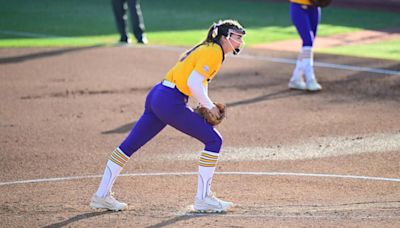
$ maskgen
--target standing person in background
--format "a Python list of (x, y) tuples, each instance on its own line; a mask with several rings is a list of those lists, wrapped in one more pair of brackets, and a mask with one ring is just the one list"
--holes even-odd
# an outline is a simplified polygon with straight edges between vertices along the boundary
[(314, 73), (313, 64), (313, 47), (314, 41), (317, 35), (317, 28), (320, 21), (321, 13), (321, 8), (313, 4), (313, 0), (290, 0), (290, 14), (292, 22), (296, 28), (298, 33), (302, 40), (302, 47), (297, 60), (296, 65), (291, 78), (288, 85), (289, 89), (295, 89), (313, 91), (318, 91), (322, 89), (321, 85), (317, 81)]
[(93, 196), (90, 203), (91, 208), (100, 208), (117, 211), (126, 209), (127, 204), (118, 201), (112, 196), (111, 192), (114, 182), (132, 155), (168, 125), (198, 140), (204, 144), (204, 148), (200, 153), (198, 171), (198, 178), (197, 193), (195, 197), (194, 210), (199, 211), (221, 212), (226, 210), (234, 204), (219, 199), (211, 192), (211, 184), (222, 144), (222, 137), (218, 130), (207, 122), (187, 105), (188, 97), (193, 97), (204, 107), (208, 109), (216, 117), (221, 116), (220, 112), (208, 95), (208, 84), (217, 74), (226, 54), (231, 53), (238, 54), (244, 43), (243, 38), (245, 30), (237, 21), (227, 20), (212, 24), (204, 41), (185, 53), (169, 71), (162, 82), (155, 85), (147, 95), (144, 112), (124, 141), (113, 151), (105, 169), (104, 174), (97, 191)]
[(120, 37), (119, 43), (124, 44), (130, 44), (129, 33), (127, 27), (127, 8), (129, 8), (131, 21), (131, 24), (133, 28), (133, 33), (136, 39), (138, 44), (147, 44), (148, 42), (144, 32), (145, 30), (144, 22), (140, 6), (140, 0), (112, 0), (112, 5), (116, 23), (117, 27)]

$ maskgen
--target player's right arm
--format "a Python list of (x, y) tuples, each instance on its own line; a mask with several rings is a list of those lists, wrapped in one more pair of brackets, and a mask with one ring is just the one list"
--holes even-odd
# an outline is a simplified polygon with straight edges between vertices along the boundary
[(188, 79), (188, 80), (187, 84), (191, 92), (193, 97), (203, 106), (209, 108), (207, 109), (211, 109), (215, 106), (211, 100), (208, 96), (206, 89), (203, 85), (203, 81), (205, 80), (205, 77), (195, 70), (193, 70)]

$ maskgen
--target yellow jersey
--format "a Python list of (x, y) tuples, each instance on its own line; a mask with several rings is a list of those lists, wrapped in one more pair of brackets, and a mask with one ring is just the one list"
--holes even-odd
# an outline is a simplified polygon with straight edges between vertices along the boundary
[(218, 44), (214, 43), (209, 43), (196, 46), (190, 50), (186, 52), (176, 64), (175, 66), (170, 69), (166, 75), (165, 80), (172, 82), (175, 84), (178, 90), (188, 96), (192, 96), (190, 90), (187, 84), (188, 79), (193, 70), (195, 70), (206, 78), (203, 82), (203, 85), (206, 86), (208, 82), (212, 80), (215, 76), (219, 69), (224, 59), (224, 55), (222, 47)]
[(309, 0), (288, 0), (291, 2), (300, 4), (305, 5), (312, 5), (311, 1)]

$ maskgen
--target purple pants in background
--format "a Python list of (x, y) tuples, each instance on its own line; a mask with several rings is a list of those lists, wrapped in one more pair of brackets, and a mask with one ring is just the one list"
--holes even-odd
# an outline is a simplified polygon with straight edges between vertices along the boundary
[(317, 34), (317, 28), (320, 21), (321, 15), (321, 11), (319, 7), (311, 6), (307, 6), (300, 4), (294, 3), (290, 3), (290, 14), (292, 22), (295, 26), (303, 42), (302, 47), (308, 46), (312, 47), (315, 38)]

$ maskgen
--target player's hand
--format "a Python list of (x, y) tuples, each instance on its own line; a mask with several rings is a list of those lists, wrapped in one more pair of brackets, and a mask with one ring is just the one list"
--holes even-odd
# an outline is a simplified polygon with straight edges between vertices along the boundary
[(221, 115), (220, 111), (218, 107), (215, 106), (211, 109), (210, 110), (211, 114), (215, 116), (216, 119), (218, 119), (222, 116)]

